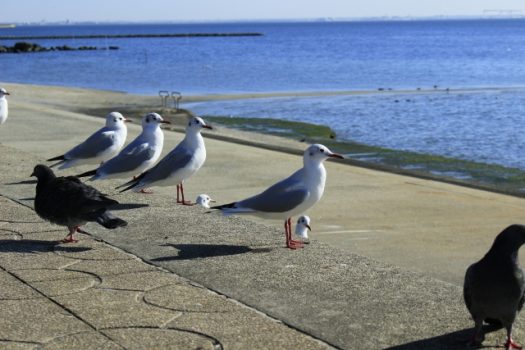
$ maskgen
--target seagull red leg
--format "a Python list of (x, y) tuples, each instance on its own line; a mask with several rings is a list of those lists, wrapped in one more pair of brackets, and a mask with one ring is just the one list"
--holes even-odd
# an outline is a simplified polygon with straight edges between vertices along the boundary
[(287, 247), (293, 249), (302, 248), (304, 247), (304, 243), (302, 241), (294, 240), (292, 235), (292, 231), (291, 218), (290, 218), (286, 221), (287, 229)]
[(286, 244), (287, 248), (292, 249), (296, 249), (296, 247), (292, 244), (291, 243), (291, 237), (290, 222), (291, 219), (290, 218), (286, 220), (285, 221), (284, 226), (285, 230)]
[(179, 203), (183, 205), (190, 205), (190, 206), (194, 204), (190, 202), (192, 201), (185, 201), (183, 188), (183, 184), (181, 181), (180, 186), (180, 190), (182, 197), (182, 201), (176, 201)]

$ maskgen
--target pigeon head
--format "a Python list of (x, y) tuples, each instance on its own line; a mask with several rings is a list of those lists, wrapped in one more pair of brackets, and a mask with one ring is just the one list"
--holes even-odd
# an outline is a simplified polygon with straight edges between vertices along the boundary
[(161, 124), (172, 124), (168, 121), (165, 121), (162, 117), (162, 116), (157, 113), (148, 113), (143, 117), (142, 121), (142, 125), (143, 129), (155, 129)]
[(308, 232), (306, 231), (310, 230), (311, 231), (310, 223), (311, 221), (309, 216), (305, 215), (299, 217), (296, 224), (296, 227), (295, 234), (305, 239), (309, 238), (308, 237)]
[(319, 144), (310, 145), (305, 151), (303, 158), (305, 164), (312, 162), (319, 163), (329, 158), (334, 158), (345, 159), (342, 155), (335, 153), (331, 152), (326, 146)]
[(106, 127), (121, 127), (125, 125), (124, 123), (127, 122), (131, 122), (125, 118), (121, 113), (117, 112), (110, 112), (106, 117)]
[(512, 254), (516, 253), (523, 244), (525, 244), (525, 226), (515, 224), (508, 227), (499, 234), (496, 238), (494, 242), (492, 247), (489, 252), (493, 252), (497, 254)]
[(208, 129), (212, 129), (212, 127), (206, 124), (204, 120), (202, 118), (198, 117), (192, 117), (188, 123), (187, 127), (186, 128), (187, 131), (192, 130), (197, 131), (195, 132), (200, 132), (200, 130), (204, 128)]
[(37, 192), (39, 188), (39, 187), (45, 184), (51, 180), (55, 178), (55, 176), (53, 172), (49, 167), (45, 165), (40, 164), (35, 166), (33, 171), (31, 175), (37, 177), (38, 182), (37, 187)]
[(202, 194), (198, 196), (196, 200), (196, 204), (198, 204), (205, 208), (209, 209), (210, 207), (210, 202), (215, 202), (215, 200), (213, 200), (206, 194)]
[(0, 88), (0, 98), (2, 98), (6, 95), (10, 95), (9, 91), (8, 93), (7, 90), (4, 88)]

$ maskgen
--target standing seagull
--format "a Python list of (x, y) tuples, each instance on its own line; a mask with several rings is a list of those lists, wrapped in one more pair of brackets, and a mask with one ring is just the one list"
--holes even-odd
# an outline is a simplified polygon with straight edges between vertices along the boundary
[(50, 166), (52, 168), (55, 166), (60, 165), (59, 169), (66, 169), (75, 166), (86, 164), (95, 164), (102, 163), (117, 155), (124, 144), (127, 136), (127, 128), (124, 122), (130, 122), (118, 112), (111, 112), (106, 117), (106, 122), (104, 127), (98, 130), (84, 141), (67, 152), (63, 155), (48, 159), (48, 161), (60, 161)]
[(80, 174), (78, 177), (92, 176), (90, 180), (95, 180), (115, 178), (124, 178), (138, 175), (152, 166), (160, 156), (163, 146), (164, 135), (159, 125), (163, 123), (169, 124), (169, 122), (164, 120), (158, 113), (149, 113), (142, 118), (142, 133), (138, 136), (117, 155), (104, 163), (97, 169)]
[(34, 203), (37, 214), (44, 219), (58, 225), (67, 226), (69, 230), (69, 233), (62, 242), (66, 243), (78, 241), (72, 237), (75, 232), (84, 232), (79, 227), (90, 221), (95, 221), (101, 225), (109, 229), (113, 229), (122, 226), (126, 226), (127, 222), (114, 216), (107, 210), (108, 206), (118, 204), (118, 202), (107, 197), (94, 188), (83, 183), (77, 178), (72, 176), (66, 177), (56, 177), (51, 169), (44, 165), (37, 165), (31, 175), (37, 177), (36, 195)]
[(311, 230), (310, 224), (311, 220), (309, 216), (305, 215), (299, 217), (296, 224), (295, 235), (302, 238), (303, 242), (304, 243), (308, 244), (310, 243), (308, 237), (308, 230), (312, 231)]
[(464, 284), (464, 299), (467, 307), (475, 323), (475, 333), (471, 342), (479, 346), (484, 339), (482, 328), (483, 321), (491, 323), (497, 321), (505, 327), (507, 332), (506, 349), (521, 349), (521, 347), (513, 341), (511, 335), (513, 323), (524, 302), (525, 282), (524, 272), (518, 265), (518, 250), (525, 242), (525, 226), (519, 225), (511, 225), (497, 236), (491, 248), (481, 260), (471, 265), (466, 272)]
[(184, 200), (183, 182), (194, 174), (201, 168), (205, 161), (206, 157), (206, 151), (203, 137), (200, 132), (203, 128), (212, 129), (212, 127), (206, 124), (203, 119), (194, 116), (189, 122), (186, 128), (186, 137), (167, 155), (155, 166), (129, 182), (118, 187), (128, 186), (120, 192), (124, 192), (132, 188), (135, 192), (142, 191), (147, 187), (158, 186), (177, 186), (177, 203), (188, 205), (192, 203)]
[(220, 206), (212, 207), (212, 209), (221, 209), (225, 215), (236, 214), (250, 214), (265, 218), (285, 220), (285, 225), (286, 244), (288, 248), (293, 249), (299, 248), (303, 246), (302, 242), (293, 240), (291, 229), (291, 217), (307, 210), (318, 202), (323, 195), (326, 178), (326, 172), (323, 161), (331, 157), (343, 159), (343, 156), (332, 152), (324, 145), (316, 144), (310, 146), (305, 150), (303, 158), (303, 167), (287, 178), (273, 185), (263, 192), (259, 194), (240, 201)]
[(11, 94), (5, 90), (7, 89), (1, 88), (0, 89), (0, 125), (4, 123), (7, 119), (8, 115), (8, 102), (6, 96)]

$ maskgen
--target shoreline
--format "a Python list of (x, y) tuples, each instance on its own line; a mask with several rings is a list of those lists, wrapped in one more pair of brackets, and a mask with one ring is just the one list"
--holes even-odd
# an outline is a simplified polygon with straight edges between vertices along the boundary
[[(324, 136), (317, 131), (305, 135), (294, 127), (302, 123), (289, 121), (270, 120), (271, 126), (249, 128), (261, 124), (261, 118), (230, 118), (219, 117), (218, 123), (223, 128), (222, 135), (211, 135), (225, 141), (247, 145), (251, 143), (256, 147), (277, 150), (294, 154), (301, 153), (306, 142), (311, 143), (322, 143), (333, 149), (349, 155), (347, 164), (380, 171), (436, 181), (525, 198), (525, 170), (490, 164), (429, 154), (398, 150), (363, 144), (349, 140), (334, 140), (324, 131)], [(2, 83), (10, 85), (16, 90), (28, 85), (44, 97), (47, 89), (63, 89), (69, 94), (104, 94), (108, 97), (101, 105), (98, 101), (98, 108), (86, 108), (84, 104), (64, 106), (69, 110), (102, 118), (110, 110), (116, 109), (138, 119), (145, 113), (151, 110), (157, 111), (167, 118), (173, 118), (178, 123), (182, 123), (182, 117), (173, 115), (174, 108), (161, 108), (159, 96), (137, 95), (124, 92), (79, 88), (45, 86), (41, 85)], [(253, 98), (327, 96), (332, 93), (341, 94), (374, 94), (421, 93), (423, 91), (414, 90), (368, 91), (320, 92), (218, 94), (212, 95), (193, 95), (182, 98), (188, 103), (236, 99), (249, 99)], [(497, 87), (489, 89), (464, 89), (452, 91), (468, 92), (503, 91)], [(274, 129), (282, 129), (283, 123), (290, 132), (286, 135), (270, 131)], [(432, 89), (422, 93), (445, 93), (441, 91)], [(240, 127), (236, 124), (239, 119), (244, 120)], [(504, 91), (520, 90), (520, 88), (509, 88)], [(213, 121), (218, 116), (205, 116)], [(172, 127), (171, 129), (181, 132), (182, 128)], [(311, 126), (322, 128), (322, 126), (304, 123)]]
[[(213, 134), (209, 137), (219, 140), (292, 154), (301, 154), (306, 143), (321, 143), (348, 156), (344, 162), (349, 165), (396, 174), (435, 181), (519, 197), (525, 197), (525, 170), (498, 165), (436, 155), (387, 148), (334, 138), (326, 126), (292, 121), (282, 121), (275, 119), (213, 116), (203, 116), (223, 128), (221, 136)], [(82, 106), (71, 106), (67, 109), (101, 118), (111, 109), (116, 109), (138, 120), (145, 113), (151, 110), (158, 111), (165, 117), (182, 124), (182, 116), (173, 113), (174, 108), (161, 108), (159, 96), (143, 95), (136, 95), (124, 92), (70, 87), (56, 87), (41, 85), (3, 83), (18, 86), (29, 86), (41, 91), (51, 87), (80, 93), (86, 92), (110, 94), (114, 102), (107, 102), (97, 108), (86, 108)], [(299, 97), (345, 95), (446, 93), (444, 90), (433, 89), (429, 90), (396, 90), (374, 91), (370, 90), (318, 92), (292, 92), (192, 95), (182, 98), (188, 103), (197, 103), (210, 101), (263, 98)], [(525, 88), (471, 88), (450, 90), (451, 93), (473, 93), (489, 91), (512, 91), (521, 90)], [(301, 123), (312, 128), (305, 134)], [(182, 132), (184, 128), (170, 127), (175, 131)], [(135, 103), (130, 103), (130, 96)], [(182, 107), (183, 114), (187, 111)]]

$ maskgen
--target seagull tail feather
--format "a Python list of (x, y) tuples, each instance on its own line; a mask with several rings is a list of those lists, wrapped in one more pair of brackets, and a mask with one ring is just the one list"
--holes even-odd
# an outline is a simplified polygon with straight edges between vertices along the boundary
[(115, 189), (119, 189), (125, 187), (127, 187), (120, 191), (120, 193), (124, 192), (137, 186), (142, 179), (144, 178), (147, 173), (148, 172), (143, 172), (143, 173), (129, 181), (123, 184), (116, 187), (115, 188)]
[[(65, 160), (61, 160), (58, 162), (50, 165), (49, 167), (52, 168), (56, 167), (56, 166), (64, 164), (67, 161)], [(49, 159), (48, 161), (50, 161)]]
[(52, 157), (54, 158), (47, 159), (47, 161), (53, 161), (62, 160), (66, 160), (64, 155), (59, 155), (61, 156)]
[(93, 169), (95, 170), (88, 171), (78, 175), (75, 176), (79, 178), (83, 177), (92, 176), (96, 174), (97, 169)]
[(138, 186), (139, 182), (138, 180), (133, 180), (125, 184), (119, 186), (116, 188), (121, 188), (129, 184), (130, 184), (129, 186), (119, 191), (119, 193), (121, 193), (129, 190), (137, 186)]
[(106, 211), (100, 215), (96, 218), (97, 223), (98, 223), (106, 228), (110, 229), (114, 229), (118, 227), (126, 226), (127, 222), (117, 217)]
[(221, 205), (210, 207), (210, 209), (219, 209), (219, 210), (231, 208), (235, 208), (235, 206), (236, 202), (232, 202), (232, 203)]

